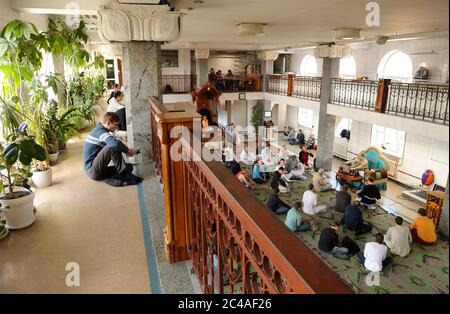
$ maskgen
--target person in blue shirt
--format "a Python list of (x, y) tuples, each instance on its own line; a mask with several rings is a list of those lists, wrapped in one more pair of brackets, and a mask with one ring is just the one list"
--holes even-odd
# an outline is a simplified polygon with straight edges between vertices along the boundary
[[(133, 166), (129, 163), (126, 163), (122, 155), (124, 153), (130, 156), (136, 155), (139, 151), (133, 148), (129, 148), (122, 142), (118, 140), (110, 133), (117, 130), (119, 123), (119, 117), (116, 113), (108, 112), (103, 117), (102, 122), (95, 127), (86, 138), (84, 142), (83, 152), (84, 170), (89, 177), (94, 180), (105, 180), (106, 183), (113, 186), (119, 186), (136, 184), (142, 181), (142, 178), (132, 175)], [(112, 160), (113, 166), (108, 166)]]
[(344, 215), (341, 220), (341, 224), (344, 224), (347, 229), (354, 231), (356, 235), (367, 233), (372, 230), (372, 226), (364, 224), (362, 212), (360, 208), (360, 202), (356, 199), (353, 204), (347, 205), (345, 209)]
[(302, 207), (302, 202), (298, 201), (288, 212), (285, 220), (285, 224), (291, 231), (296, 232), (300, 232), (309, 230), (311, 227), (310, 223), (308, 221), (302, 222), (302, 218), (300, 214), (300, 211)]
[(265, 183), (267, 179), (266, 176), (267, 175), (263, 172), (261, 172), (261, 166), (263, 165), (263, 161), (261, 158), (257, 157), (257, 159), (253, 165), (252, 168), (252, 178), (254, 182), (259, 183)]
[(280, 215), (278, 214), (283, 214), (289, 211), (290, 206), (284, 202), (279, 198), (279, 192), (278, 188), (275, 188), (273, 193), (268, 199), (266, 204), (268, 208), (272, 210), (275, 214)]

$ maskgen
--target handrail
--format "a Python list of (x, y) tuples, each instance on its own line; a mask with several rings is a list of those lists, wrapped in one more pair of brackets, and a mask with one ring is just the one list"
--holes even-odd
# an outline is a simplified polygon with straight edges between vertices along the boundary
[(391, 82), (388, 88), (388, 96), (386, 109), (386, 113), (394, 115), (448, 125), (449, 121), (449, 88), (448, 84), (439, 84), (405, 83)]
[(330, 103), (374, 111), (376, 106), (377, 96), (378, 82), (369, 80), (359, 80), (343, 79), (331, 78), (331, 90)]
[(188, 93), (195, 89), (196, 81), (196, 75), (194, 74), (186, 75), (162, 75), (161, 78), (162, 94), (171, 94)]
[(163, 176), (162, 172), (161, 149), (161, 143), (160, 138), (158, 135), (158, 129), (159, 119), (158, 115), (169, 111), (154, 97), (150, 97), (149, 101), (151, 109), (151, 129), (153, 160), (155, 163), (155, 167), (158, 175), (161, 179), (162, 183), (162, 176)]
[[(188, 207), (191, 211), (192, 231), (191, 257), (193, 261), (193, 266), (205, 293), (224, 293), (224, 277), (228, 277), (230, 282), (230, 293), (234, 293), (238, 283), (242, 283), (242, 292), (247, 293), (352, 293), (351, 289), (311, 250), (304, 244), (276, 218), (272, 212), (238, 182), (223, 163), (217, 161), (205, 162), (201, 160), (190, 144), (181, 139), (185, 155), (190, 157), (185, 163), (185, 181), (189, 183), (188, 191), (190, 195)], [(215, 254), (218, 260), (218, 266), (214, 267)], [(199, 161), (193, 161), (194, 155)], [(218, 292), (215, 288), (218, 280)]]

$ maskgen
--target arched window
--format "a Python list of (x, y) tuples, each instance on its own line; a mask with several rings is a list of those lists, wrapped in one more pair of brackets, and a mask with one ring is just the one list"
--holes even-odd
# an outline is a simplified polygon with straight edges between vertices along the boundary
[(351, 57), (341, 58), (340, 61), (339, 70), (339, 74), (340, 78), (348, 79), (352, 79), (356, 78), (356, 64), (355, 60), (353, 56), (349, 56)]
[(303, 59), (300, 66), (300, 75), (303, 76), (317, 76), (318, 73), (317, 68), (317, 64), (316, 59), (314, 56), (310, 55), (306, 55)]
[(387, 78), (398, 81), (403, 82), (411, 82), (413, 77), (413, 67), (412, 62), (409, 56), (402, 52), (398, 50), (394, 50), (387, 53), (382, 59), (378, 67), (378, 78)]

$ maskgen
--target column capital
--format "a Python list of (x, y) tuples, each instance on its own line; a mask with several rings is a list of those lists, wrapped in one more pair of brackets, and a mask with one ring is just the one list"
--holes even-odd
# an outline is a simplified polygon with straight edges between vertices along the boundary
[(181, 18), (183, 13), (176, 11), (170, 11), (170, 6), (166, 5), (147, 5), (125, 4), (120, 3), (116, 0), (108, 7), (104, 7), (98, 11), (99, 35), (104, 41), (117, 41), (121, 42), (130, 41), (154, 41), (167, 42), (177, 40), (179, 37), (181, 29)]
[(273, 61), (277, 59), (279, 55), (280, 54), (276, 51), (261, 51), (257, 53), (258, 60), (259, 59), (266, 61)]
[(332, 44), (328, 45), (320, 45), (315, 48), (314, 54), (316, 58), (343, 58), (351, 56), (351, 51), (352, 51), (351, 47), (344, 45), (337, 45)]
[(209, 52), (210, 52), (208, 48), (196, 48), (195, 51), (195, 58), (198, 59), (208, 59), (209, 57)]

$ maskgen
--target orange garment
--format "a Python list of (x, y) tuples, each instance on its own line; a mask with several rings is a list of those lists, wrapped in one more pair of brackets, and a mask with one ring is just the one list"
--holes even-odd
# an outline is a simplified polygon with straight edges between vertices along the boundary
[(423, 240), (430, 243), (435, 242), (437, 238), (436, 235), (435, 230), (435, 226), (432, 220), (424, 216), (418, 218), (412, 223), (410, 228), (412, 229), (416, 229), (417, 231), (418, 236)]

